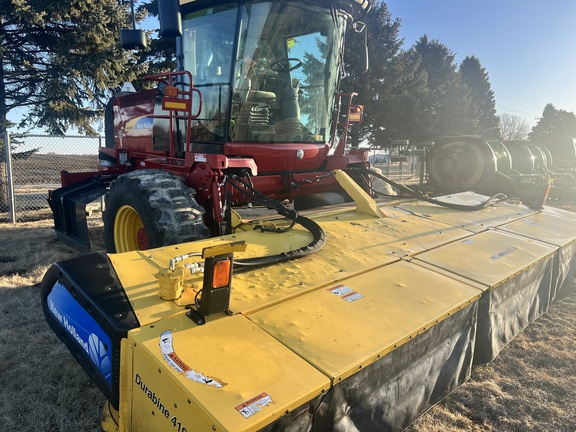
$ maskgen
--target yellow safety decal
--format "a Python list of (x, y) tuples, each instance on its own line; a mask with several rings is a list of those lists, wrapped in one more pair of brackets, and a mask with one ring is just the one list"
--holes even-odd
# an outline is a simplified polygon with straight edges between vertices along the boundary
[(237, 406), (236, 405), (236, 410), (246, 419), (254, 415), (258, 412), (264, 407), (275, 402), (271, 398), (267, 393), (261, 393), (261, 394)]
[(176, 97), (172, 97), (166, 96), (162, 98), (162, 107), (164, 110), (177, 111), (182, 111), (190, 113), (191, 109), (191, 99), (183, 99)]
[(352, 302), (360, 299), (365, 296), (361, 294), (344, 285), (340, 285), (327, 290), (339, 297), (348, 302)]
[(186, 103), (170, 102), (166, 102), (164, 106), (166, 107), (164, 108), (172, 109), (176, 110), (176, 109), (185, 111), (187, 106)]
[(218, 388), (221, 388), (227, 385), (227, 384), (216, 378), (208, 376), (196, 371), (190, 367), (178, 357), (173, 348), (173, 337), (172, 332), (168, 330), (162, 333), (160, 339), (160, 348), (164, 359), (172, 368), (178, 372), (185, 372), (187, 378), (189, 378), (199, 383), (204, 384)]

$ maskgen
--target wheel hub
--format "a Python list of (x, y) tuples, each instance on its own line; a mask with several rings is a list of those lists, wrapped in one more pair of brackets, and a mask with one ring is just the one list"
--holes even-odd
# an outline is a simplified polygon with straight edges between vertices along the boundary
[(135, 250), (144, 250), (148, 248), (147, 238), (143, 223), (140, 217), (134, 208), (128, 205), (124, 205), (118, 210), (114, 224), (114, 240), (116, 252), (119, 253)]

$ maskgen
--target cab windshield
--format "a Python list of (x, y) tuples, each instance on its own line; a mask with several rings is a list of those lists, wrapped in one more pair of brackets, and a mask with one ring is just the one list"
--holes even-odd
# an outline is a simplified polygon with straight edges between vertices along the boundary
[(346, 21), (330, 8), (307, 2), (265, 1), (249, 1), (240, 5), (235, 3), (188, 13), (184, 11), (182, 44), (183, 68), (190, 71), (194, 78), (194, 85), (202, 93), (202, 107), (200, 116), (194, 123), (191, 142), (230, 142), (288, 143), (295, 142), (326, 143), (329, 139), (331, 117), (339, 75), (338, 62)]

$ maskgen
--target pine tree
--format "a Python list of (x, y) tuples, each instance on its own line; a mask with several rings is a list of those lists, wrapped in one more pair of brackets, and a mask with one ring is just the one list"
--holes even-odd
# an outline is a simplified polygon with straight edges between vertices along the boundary
[(420, 69), (426, 72), (428, 79), (428, 96), (424, 102), (423, 113), (425, 117), (424, 134), (428, 136), (429, 140), (437, 140), (445, 136), (471, 134), (476, 127), (477, 120), (467, 115), (470, 111), (471, 99), (469, 90), (460, 83), (454, 60), (455, 56), (446, 46), (437, 40), (430, 41), (425, 34), (415, 44), (413, 48), (421, 59)]
[[(129, 24), (128, 9), (116, 0), (41, 0), (2, 0), (0, 4), (0, 134), (2, 138), (10, 125), (8, 114), (16, 109), (24, 113), (19, 126), (24, 128), (39, 127), (51, 133), (62, 134), (74, 125), (80, 132), (95, 133), (91, 124), (101, 117), (104, 105), (111, 95), (110, 89), (119, 88), (123, 82), (139, 74), (136, 58), (130, 53), (121, 49), (119, 43), (119, 30)], [(6, 208), (7, 198), (3, 159), (4, 154), (3, 139), (0, 139), (0, 207)]]
[(70, 0), (65, 2), (58, 0), (21, 0), (0, 2), (0, 125), (6, 121), (8, 113), (18, 108), (27, 110), (20, 126), (36, 126), (53, 133), (63, 134), (72, 125), (82, 132), (94, 132), (91, 123), (101, 116), (103, 107), (110, 95), (110, 89), (117, 88), (125, 81), (135, 76), (135, 59), (132, 54), (121, 49), (119, 43), (119, 30), (129, 25), (128, 9), (116, 0)]
[(388, 107), (386, 119), (386, 123), (382, 124), (375, 136), (377, 143), (386, 143), (394, 139), (408, 139), (412, 144), (428, 139), (427, 129), (428, 125), (425, 115), (425, 106), (423, 102), (427, 99), (429, 94), (427, 72), (421, 68), (421, 59), (413, 49), (401, 52), (390, 65), (390, 71), (387, 82), (388, 90), (388, 100), (384, 101), (383, 105)]
[(500, 139), (499, 119), (496, 113), (494, 93), (491, 88), (488, 74), (485, 69), (481, 66), (479, 59), (473, 56), (467, 56), (460, 65), (459, 74), (461, 83), (467, 87), (470, 93), (471, 100), (471, 104), (468, 116), (470, 119), (476, 117), (478, 121), (475, 130), (471, 130), (470, 132), (483, 135), (486, 139)]
[(369, 58), (369, 70), (365, 72), (363, 58), (365, 39), (363, 32), (355, 35), (348, 33), (346, 45), (345, 62), (346, 77), (342, 83), (342, 91), (347, 92), (356, 91), (359, 95), (354, 101), (364, 106), (364, 119), (360, 127), (352, 129), (351, 140), (354, 147), (366, 141), (373, 145), (380, 146), (387, 144), (382, 133), (391, 124), (391, 115), (393, 108), (391, 77), (394, 72), (394, 63), (396, 58), (401, 51), (402, 41), (399, 37), (400, 19), (392, 19), (385, 2), (376, 3), (364, 20), (368, 30), (367, 39)]
[(529, 134), (529, 140), (535, 142), (545, 144), (558, 138), (569, 136), (572, 137), (576, 137), (576, 117), (574, 113), (563, 110), (557, 109), (550, 102), (544, 108), (542, 116)]

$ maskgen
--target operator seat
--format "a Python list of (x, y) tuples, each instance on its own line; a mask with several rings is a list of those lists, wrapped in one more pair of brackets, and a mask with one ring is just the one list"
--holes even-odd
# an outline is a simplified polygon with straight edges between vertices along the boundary
[(269, 129), (271, 124), (270, 113), (270, 107), (273, 106), (277, 98), (275, 93), (267, 91), (249, 90), (246, 95), (246, 99), (241, 105), (238, 115), (236, 129), (234, 134), (236, 140), (246, 140), (250, 141), (255, 140), (261, 140), (260, 135)]
[(276, 102), (271, 111), (271, 119), (274, 126), (274, 133), (271, 140), (278, 142), (288, 142), (302, 139), (302, 126), (300, 122), (299, 89), (299, 82), (295, 79), (293, 84), (288, 77), (288, 79), (275, 76), (268, 76), (264, 82), (264, 90), (276, 93)]

